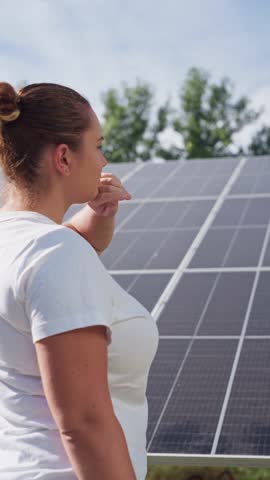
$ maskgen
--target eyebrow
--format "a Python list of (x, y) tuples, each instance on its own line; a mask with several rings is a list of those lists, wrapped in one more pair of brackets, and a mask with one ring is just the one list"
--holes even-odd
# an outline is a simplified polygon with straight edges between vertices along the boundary
[(102, 136), (96, 141), (103, 141), (104, 139), (104, 137)]

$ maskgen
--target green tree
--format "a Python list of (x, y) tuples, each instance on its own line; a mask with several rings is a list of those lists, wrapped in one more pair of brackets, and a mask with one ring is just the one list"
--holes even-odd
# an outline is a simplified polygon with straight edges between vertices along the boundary
[(270, 154), (270, 127), (264, 125), (254, 136), (248, 148), (249, 152), (250, 153), (254, 155), (265, 155)]
[(131, 162), (139, 158), (143, 160), (149, 160), (156, 156), (160, 156), (164, 158), (172, 158), (179, 157), (179, 151), (162, 149), (159, 139), (159, 134), (167, 127), (171, 111), (169, 99), (165, 104), (158, 108), (157, 112), (153, 114), (154, 95), (153, 90), (149, 84), (137, 80), (135, 86), (127, 86), (125, 83), (120, 90), (114, 89), (109, 89), (102, 97), (104, 108), (104, 121), (103, 125), (105, 154), (109, 162)]
[(104, 148), (108, 161), (113, 162), (128, 162), (135, 161), (138, 156), (138, 152), (142, 144), (142, 140), (148, 127), (153, 97), (153, 93), (151, 88), (148, 84), (137, 81), (135, 87), (130, 87), (124, 84), (120, 93), (115, 89), (109, 89), (102, 97), (105, 109), (103, 129), (104, 135)]
[(173, 146), (168, 149), (163, 148), (160, 142), (159, 138), (159, 134), (165, 130), (169, 124), (169, 119), (172, 113), (172, 111), (169, 98), (157, 111), (156, 118), (152, 126), (150, 126), (144, 139), (143, 142), (145, 148), (140, 157), (144, 160), (148, 160), (154, 157), (162, 158), (168, 160), (174, 159), (178, 159), (182, 152), (178, 147)]
[(173, 122), (175, 130), (182, 134), (187, 156), (189, 158), (199, 158), (216, 157), (230, 155), (230, 147), (233, 143), (233, 135), (238, 132), (245, 126), (257, 119), (260, 113), (253, 110), (249, 107), (250, 102), (248, 98), (243, 96), (237, 100), (233, 100), (233, 86), (231, 82), (228, 78), (223, 78), (219, 84), (210, 83), (210, 75), (206, 72), (197, 68), (192, 68), (189, 72), (180, 93), (181, 107), (181, 111), (178, 117)]

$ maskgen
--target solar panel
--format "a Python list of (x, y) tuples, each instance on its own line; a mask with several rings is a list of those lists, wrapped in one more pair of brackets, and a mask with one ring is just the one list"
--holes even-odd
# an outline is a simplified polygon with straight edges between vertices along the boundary
[[(117, 217), (115, 235), (110, 245), (100, 258), (114, 279), (150, 310), (157, 322), (160, 338), (158, 351), (150, 370), (147, 392), (149, 404), (149, 418), (147, 434), (148, 463), (171, 463), (176, 464), (270, 466), (270, 302), (269, 298), (270, 266), (270, 157), (251, 157), (168, 162), (157, 164), (152, 162), (133, 164), (110, 164), (104, 169), (120, 177), (132, 196), (132, 200), (121, 202)], [(66, 221), (82, 205), (73, 205), (64, 217)]]
[(147, 434), (148, 463), (159, 463), (215, 465), (248, 465), (255, 466), (270, 465), (270, 361), (270, 304), (268, 290), (270, 278), (270, 249), (269, 234), (270, 204), (270, 157), (184, 161), (156, 165), (150, 162), (133, 173), (124, 183), (134, 196), (131, 201), (122, 203), (123, 210), (113, 241), (101, 259), (117, 281), (148, 308), (156, 318), (160, 336), (159, 348), (150, 371), (147, 393), (149, 404), (149, 420)]

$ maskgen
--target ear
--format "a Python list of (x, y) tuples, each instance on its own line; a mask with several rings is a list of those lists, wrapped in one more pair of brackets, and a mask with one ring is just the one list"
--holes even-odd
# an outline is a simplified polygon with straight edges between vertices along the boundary
[(70, 175), (71, 161), (70, 149), (69, 148), (66, 144), (61, 144), (56, 146), (53, 152), (53, 160), (56, 170), (60, 173), (64, 175)]

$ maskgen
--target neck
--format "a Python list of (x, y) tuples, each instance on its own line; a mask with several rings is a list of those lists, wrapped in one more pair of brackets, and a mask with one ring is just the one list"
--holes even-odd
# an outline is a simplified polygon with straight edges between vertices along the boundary
[(30, 196), (28, 193), (26, 194), (13, 185), (9, 184), (6, 188), (4, 204), (0, 209), (0, 211), (33, 211), (46, 216), (55, 222), (55, 223), (62, 224), (64, 216), (70, 205), (65, 202), (63, 195), (59, 194), (59, 191), (51, 191), (42, 196)]

